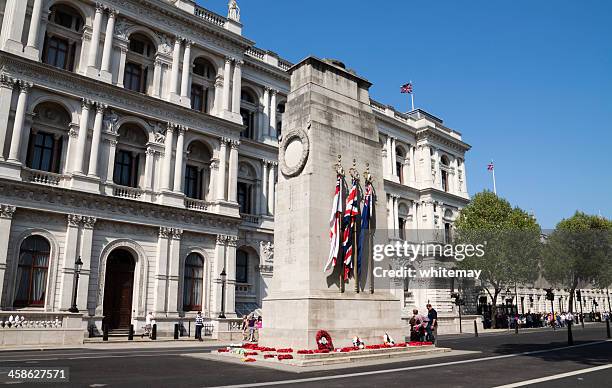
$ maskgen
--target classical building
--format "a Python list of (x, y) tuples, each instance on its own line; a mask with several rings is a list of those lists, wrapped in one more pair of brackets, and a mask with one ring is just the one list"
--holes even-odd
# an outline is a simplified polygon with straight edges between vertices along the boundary
[[(104, 321), (112, 330), (134, 324), (140, 329), (148, 311), (154, 313), (160, 330), (169, 330), (177, 320), (189, 318), (201, 310), (214, 325), (221, 312), (231, 319), (259, 308), (273, 270), (275, 189), (278, 172), (278, 141), (282, 136), (283, 114), (289, 87), (288, 70), (292, 64), (243, 36), (237, 3), (230, 0), (227, 18), (184, 0), (0, 0), (2, 15), (0, 51), (0, 305), (3, 310), (63, 312), (71, 308), (77, 258), (82, 260), (75, 304), (83, 315), (84, 327), (100, 330)], [(457, 213), (468, 201), (464, 153), (469, 150), (460, 133), (445, 126), (441, 119), (419, 109), (404, 114), (389, 106), (370, 101), (378, 125), (386, 198), (379, 198), (392, 239), (404, 239), (410, 231), (420, 229), (436, 230), (439, 241), (450, 236)], [(413, 292), (408, 285), (398, 289), (402, 310), (429, 301), (440, 303), (443, 311), (451, 311), (448, 285)]]

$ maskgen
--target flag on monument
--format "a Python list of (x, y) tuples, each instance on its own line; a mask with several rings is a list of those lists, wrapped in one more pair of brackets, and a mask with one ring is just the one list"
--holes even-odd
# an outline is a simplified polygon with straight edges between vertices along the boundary
[(327, 271), (331, 267), (335, 267), (340, 246), (341, 225), (340, 218), (343, 212), (342, 205), (342, 180), (340, 176), (338, 176), (332, 205), (332, 209), (330, 219), (330, 250), (328, 260), (323, 271)]
[(487, 167), (488, 172), (489, 171), (493, 171), (494, 170), (494, 166), (493, 162), (490, 162)]
[(355, 219), (359, 214), (358, 189), (356, 180), (353, 180), (351, 189), (347, 198), (344, 214), (344, 228), (343, 245), (344, 251), (345, 279), (348, 279), (350, 270), (353, 268), (353, 232), (355, 224)]
[(372, 187), (369, 182), (366, 187), (365, 195), (363, 201), (363, 205), (361, 215), (361, 225), (360, 232), (358, 249), (357, 268), (357, 273), (361, 275), (361, 266), (363, 254), (363, 247), (365, 246), (367, 234), (369, 231), (370, 226), (369, 226), (372, 213)]

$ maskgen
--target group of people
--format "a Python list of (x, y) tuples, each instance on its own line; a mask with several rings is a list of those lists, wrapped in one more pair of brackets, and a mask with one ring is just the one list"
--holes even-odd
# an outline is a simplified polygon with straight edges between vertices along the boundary
[(600, 313), (596, 312), (592, 312), (585, 314), (568, 312), (564, 311), (558, 312), (544, 312), (538, 313), (529, 311), (523, 314), (519, 314), (513, 313), (509, 314), (503, 311), (498, 311), (495, 318), (495, 327), (493, 327), (491, 320), (486, 316), (484, 323), (485, 328), (514, 329), (517, 325), (521, 328), (527, 328), (554, 327), (559, 328), (566, 327), (568, 323), (581, 323), (583, 320), (592, 322), (605, 321), (609, 313), (607, 312)]
[(259, 331), (262, 327), (262, 317), (256, 315), (252, 313), (243, 317), (242, 325), (243, 341), (252, 342), (257, 342), (259, 338)]
[(427, 315), (419, 314), (418, 308), (413, 310), (413, 315), (409, 322), (411, 327), (410, 332), (410, 341), (421, 342), (426, 341), (435, 342), (435, 338), (434, 333), (437, 328), (437, 313), (430, 303), (426, 305)]

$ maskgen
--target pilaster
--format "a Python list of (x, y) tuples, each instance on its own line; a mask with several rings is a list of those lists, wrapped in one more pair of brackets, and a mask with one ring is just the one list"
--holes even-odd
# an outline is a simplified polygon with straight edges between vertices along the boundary
[(8, 301), (4, 301), (5, 295), (8, 291), (4, 291), (4, 282), (8, 259), (8, 247), (13, 216), (16, 210), (16, 207), (8, 204), (0, 204), (0, 306), (4, 307), (4, 306), (8, 305)]

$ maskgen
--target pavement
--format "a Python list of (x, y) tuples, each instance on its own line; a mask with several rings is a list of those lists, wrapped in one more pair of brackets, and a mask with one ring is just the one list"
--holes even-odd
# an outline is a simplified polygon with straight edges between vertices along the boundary
[[(567, 331), (547, 329), (525, 330), (516, 335), (512, 332), (498, 332), (477, 337), (466, 335), (438, 337), (439, 346), (451, 347), (454, 351), (441, 357), (424, 357), (384, 363), (354, 364), (333, 369), (298, 371), (271, 369), (255, 365), (215, 361), (196, 356), (215, 350), (219, 344), (181, 342), (178, 348), (174, 342), (126, 344), (89, 344), (87, 348), (72, 349), (4, 351), (0, 353), (0, 369), (13, 368), (69, 368), (69, 383), (49, 383), (44, 386), (113, 387), (264, 387), (270, 386), (311, 387), (402, 387), (421, 384), (431, 387), (517, 387), (521, 386), (552, 387), (609, 386), (612, 379), (612, 341), (606, 340), (605, 325), (595, 324), (582, 328), (574, 327), (574, 346), (567, 346)], [(16, 384), (5, 376), (0, 376), (0, 384)], [(37, 386), (30, 382), (21, 386)]]

